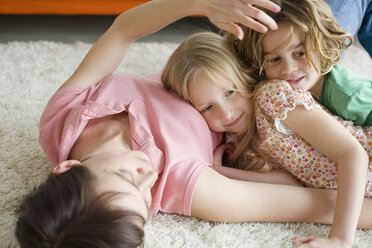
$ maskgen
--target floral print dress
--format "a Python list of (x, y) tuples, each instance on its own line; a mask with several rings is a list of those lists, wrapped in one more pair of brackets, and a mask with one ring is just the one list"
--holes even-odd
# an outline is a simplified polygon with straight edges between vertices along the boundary
[[(308, 111), (318, 108), (322, 108), (312, 97), (310, 93), (297, 89), (292, 89), (290, 85), (285, 81), (274, 80), (266, 83), (259, 88), (256, 97), (255, 113), (256, 117), (256, 123), (260, 139), (260, 149), (264, 151), (273, 165), (278, 165), (292, 174), (306, 185), (311, 187), (337, 189), (337, 164), (323, 154), (286, 126), (282, 120), (285, 120), (288, 112), (292, 110), (298, 105), (303, 105)], [(365, 197), (372, 197), (372, 127), (366, 127), (354, 126), (352, 122), (342, 120), (339, 116), (334, 116), (343, 126), (357, 138), (369, 155), (369, 165), (365, 193)]]

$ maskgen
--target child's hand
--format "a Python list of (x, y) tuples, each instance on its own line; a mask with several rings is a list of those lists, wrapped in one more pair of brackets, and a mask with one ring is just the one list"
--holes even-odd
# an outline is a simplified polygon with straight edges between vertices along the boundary
[(224, 144), (219, 146), (214, 150), (213, 157), (213, 168), (215, 169), (220, 166), (222, 166), (222, 159), (224, 152), (227, 147), (227, 144)]
[(229, 144), (223, 144), (219, 146), (214, 150), (213, 157), (213, 168), (215, 169), (220, 166), (223, 166), (223, 155), (227, 152), (231, 152), (233, 148), (233, 146)]
[(199, 5), (203, 11), (203, 14), (207, 16), (211, 22), (221, 29), (236, 35), (241, 40), (244, 36), (243, 30), (236, 24), (238, 23), (255, 30), (259, 32), (267, 32), (269, 28), (275, 31), (278, 27), (275, 21), (269, 16), (261, 10), (256, 7), (257, 6), (276, 12), (280, 12), (280, 7), (269, 0), (199, 0)]
[(345, 242), (343, 240), (330, 238), (325, 238), (315, 237), (309, 236), (311, 237), (297, 237), (292, 240), (293, 247), (298, 248), (325, 248), (323, 247), (330, 248), (349, 248), (353, 245)]

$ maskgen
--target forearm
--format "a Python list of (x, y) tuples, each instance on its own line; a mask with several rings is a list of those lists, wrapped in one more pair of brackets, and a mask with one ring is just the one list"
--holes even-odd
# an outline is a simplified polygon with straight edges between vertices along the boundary
[(294, 110), (288, 113), (285, 123), (293, 130), (307, 141), (337, 164), (337, 180), (338, 184), (337, 195), (337, 204), (335, 204), (335, 211), (333, 223), (329, 236), (330, 239), (336, 240), (347, 245), (352, 244), (354, 237), (357, 224), (360, 219), (360, 213), (363, 202), (366, 174), (367, 176), (368, 157), (365, 150), (354, 136), (350, 133), (338, 122), (331, 116), (321, 109), (317, 110), (307, 111), (301, 106), (297, 106)]
[[(132, 43), (139, 38), (153, 33), (161, 29), (171, 23), (186, 16), (195, 15), (204, 15), (215, 20), (215, 24), (224, 30), (242, 35), (242, 31), (240, 27), (235, 24), (240, 23), (249, 27), (261, 29), (267, 29), (263, 24), (267, 25), (268, 27), (275, 28), (276, 24), (271, 18), (255, 7), (260, 6), (274, 11), (278, 11), (279, 7), (270, 1), (259, 0), (255, 1), (255, 5), (245, 3), (239, 0), (153, 0), (129, 10), (118, 16), (113, 24), (103, 35), (90, 50), (75, 72), (61, 87), (73, 86), (88, 87), (97, 83), (107, 76), (113, 73), (125, 56)], [(260, 20), (262, 24), (257, 23), (254, 19)]]
[(336, 191), (332, 191), (328, 196), (324, 191), (318, 191), (310, 188), (249, 182), (228, 179), (208, 168), (207, 168), (198, 180), (194, 191), (192, 203), (192, 215), (209, 221), (226, 222), (247, 222), (251, 221), (272, 222), (314, 222), (331, 224), (334, 210), (328, 206), (334, 206)]
[[(194, 191), (192, 202), (192, 215), (199, 218), (211, 221), (222, 222), (248, 222), (252, 221), (271, 222), (307, 222), (327, 224), (331, 224), (335, 213), (336, 199), (337, 192), (335, 190), (319, 189), (259, 183), (246, 182), (228, 179), (208, 167), (199, 178)], [(372, 199), (365, 199), (363, 203), (363, 207), (358, 227), (363, 228), (372, 229)]]
[(282, 184), (296, 186), (304, 186), (297, 179), (287, 172), (283, 170), (279, 169), (272, 169), (268, 172), (260, 172), (243, 170), (222, 166), (214, 166), (213, 168), (218, 172), (223, 175), (231, 179), (241, 180), (246, 181), (277, 184)]
[(361, 150), (352, 150), (347, 153), (339, 160), (338, 165), (337, 177), (338, 179), (338, 187), (337, 200), (334, 219), (331, 230), (329, 234), (329, 238), (336, 238), (342, 240), (351, 245), (353, 242), (355, 233), (364, 199), (365, 184), (365, 180), (367, 172), (368, 162), (368, 157), (362, 147)]
[(113, 73), (125, 56), (132, 43), (137, 39), (153, 33), (159, 30), (165, 26), (185, 16), (197, 13), (197, 9), (195, 0), (154, 0), (134, 8), (127, 11), (118, 16), (112, 25), (94, 45), (90, 50), (75, 72), (62, 87), (73, 85), (84, 87), (88, 87), (100, 81), (107, 76)]

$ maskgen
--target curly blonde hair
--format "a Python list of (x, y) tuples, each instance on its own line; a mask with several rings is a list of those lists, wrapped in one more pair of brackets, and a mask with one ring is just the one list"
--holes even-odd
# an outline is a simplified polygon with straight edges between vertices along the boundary
[[(308, 61), (320, 74), (326, 74), (340, 61), (342, 53), (345, 50), (352, 44), (352, 36), (343, 30), (341, 26), (338, 24), (329, 7), (323, 0), (271, 0), (281, 7), (280, 13), (275, 13), (262, 9), (266, 13), (274, 19), (279, 24), (285, 24), (289, 25), (291, 32), (298, 31), (303, 38), (305, 54)], [(243, 40), (239, 40), (233, 35), (229, 33), (226, 37), (227, 41), (233, 46), (239, 57), (244, 62), (244, 66), (250, 70), (252, 77), (259, 81), (263, 81), (266, 77), (264, 72), (265, 62), (263, 43), (267, 33), (260, 33), (254, 30), (242, 26), (245, 34)], [(280, 44), (276, 50), (283, 46), (290, 41), (290, 34), (289, 39), (282, 44)]]

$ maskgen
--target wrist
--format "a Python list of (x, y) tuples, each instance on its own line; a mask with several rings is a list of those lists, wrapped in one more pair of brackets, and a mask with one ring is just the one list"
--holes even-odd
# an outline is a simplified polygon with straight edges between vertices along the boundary
[(348, 238), (350, 239), (341, 238), (335, 235), (330, 234), (328, 237), (328, 239), (332, 240), (336, 245), (337, 243), (337, 247), (350, 248), (352, 247), (353, 243), (353, 239)]
[[(206, 10), (210, 1), (211, 0), (204, 1), (206, 0), (186, 0), (185, 3), (185, 8), (188, 8), (189, 14), (187, 15), (198, 15), (207, 16)], [(177, 1), (179, 0), (175, 0)]]
[(201, 14), (201, 9), (203, 9), (199, 0), (159, 0), (163, 2), (164, 2), (170, 6), (174, 7), (174, 10), (180, 11), (184, 17), (192, 15), (196, 15)]

